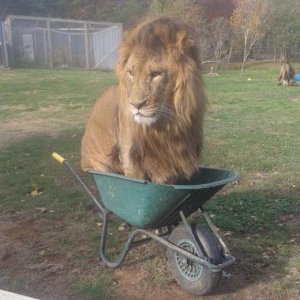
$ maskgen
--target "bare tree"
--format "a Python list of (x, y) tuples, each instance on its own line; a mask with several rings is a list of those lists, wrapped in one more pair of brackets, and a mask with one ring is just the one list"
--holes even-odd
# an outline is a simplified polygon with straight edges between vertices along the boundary
[(164, 16), (175, 17), (183, 19), (185, 19), (185, 12), (186, 6), (189, 1), (179, 0), (152, 0), (149, 9), (149, 16), (152, 17), (158, 17), (164, 15)]
[(231, 22), (237, 36), (242, 35), (244, 41), (243, 52), (243, 60), (241, 68), (241, 74), (243, 74), (245, 64), (253, 47), (257, 41), (261, 39), (264, 35), (264, 31), (265, 17), (267, 14), (268, 4), (268, 0), (235, 0), (236, 7), (231, 18)]
[(231, 53), (231, 35), (232, 29), (231, 31), (231, 26), (228, 20), (223, 17), (217, 17), (219, 18), (214, 18), (211, 22), (210, 26), (211, 38), (210, 36), (212, 46), (214, 50), (214, 60), (216, 61), (215, 65), (216, 69), (222, 61), (226, 61), (231, 58), (229, 57)]
[[(290, 56), (294, 53), (299, 51), (300, 41), (300, 21), (299, 17), (300, 13), (300, 4), (299, 0), (287, 0), (283, 1), (279, 0), (272, 0), (269, 11), (269, 27), (268, 31), (267, 36), (270, 42), (277, 51), (279, 48), (280, 60), (283, 61), (287, 61), (291, 58)], [(274, 54), (274, 60), (277, 58)]]

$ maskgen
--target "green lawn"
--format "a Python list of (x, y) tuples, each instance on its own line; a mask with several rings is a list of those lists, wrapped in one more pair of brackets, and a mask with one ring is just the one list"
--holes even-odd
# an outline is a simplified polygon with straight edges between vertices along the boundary
[[(256, 64), (245, 70), (245, 74), (241, 77), (238, 69), (219, 70), (219, 76), (204, 75), (207, 93), (210, 102), (205, 127), (205, 147), (203, 165), (230, 168), (240, 173), (241, 178), (238, 183), (225, 188), (205, 206), (225, 237), (229, 247), (238, 259), (232, 271), (231, 291), (226, 291), (226, 283), (220, 288), (228, 295), (216, 295), (214, 299), (231, 299), (230, 293), (238, 293), (243, 289), (254, 291), (262, 299), (272, 299), (267, 295), (276, 295), (277, 299), (293, 299), (298, 296), (300, 271), (300, 121), (300, 87), (285, 87), (275, 85), (280, 65)], [(115, 81), (115, 74), (74, 70), (0, 70), (0, 140), (0, 216), (4, 221), (10, 216), (21, 222), (19, 215), (31, 216), (28, 226), (34, 226), (40, 222), (49, 226), (64, 226), (49, 238), (46, 231), (41, 233), (40, 242), (48, 246), (42, 257), (39, 251), (32, 251), (22, 263), (16, 260), (14, 269), (4, 259), (4, 268), (0, 269), (0, 288), (39, 296), (43, 295), (43, 285), (38, 283), (49, 280), (40, 270), (32, 273), (31, 281), (23, 273), (23, 264), (35, 264), (52, 261), (65, 262), (68, 267), (65, 276), (69, 291), (77, 299), (96, 299), (99, 294), (113, 298), (118, 292), (117, 275), (97, 260), (99, 222), (95, 213), (86, 209), (87, 198), (67, 171), (51, 159), (51, 152), (55, 150), (73, 162), (79, 171), (80, 141), (88, 113), (99, 92)], [(156, 287), (164, 289), (174, 282), (163, 271), (166, 266), (164, 257), (161, 253), (156, 259), (137, 265), (149, 283), (143, 286), (144, 291)], [(111, 243), (113, 253), (118, 246), (123, 233), (116, 230)], [(242, 282), (234, 284), (237, 278), (243, 278)], [(117, 228), (120, 221), (115, 221), (113, 228)], [(83, 174), (84, 178), (91, 184), (90, 178)], [(294, 66), (300, 73), (300, 64)], [(153, 248), (147, 245), (146, 251)]]

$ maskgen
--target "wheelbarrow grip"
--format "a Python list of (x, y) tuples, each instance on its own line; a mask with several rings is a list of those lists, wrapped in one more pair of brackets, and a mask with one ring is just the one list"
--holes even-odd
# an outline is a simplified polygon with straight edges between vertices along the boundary
[(65, 158), (64, 158), (56, 152), (53, 152), (52, 154), (52, 158), (59, 162), (59, 163), (63, 164), (65, 160)]

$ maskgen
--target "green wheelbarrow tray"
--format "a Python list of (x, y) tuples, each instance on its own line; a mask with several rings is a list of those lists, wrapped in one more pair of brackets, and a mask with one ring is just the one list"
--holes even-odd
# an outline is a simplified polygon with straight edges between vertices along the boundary
[(181, 219), (178, 211), (183, 211), (184, 215), (188, 216), (200, 207), (217, 192), (228, 183), (237, 180), (238, 174), (232, 171), (223, 169), (199, 167), (197, 171), (191, 180), (174, 185), (156, 184), (145, 180), (137, 179), (115, 174), (101, 172), (93, 170), (88, 171), (93, 175), (95, 182), (103, 203), (108, 210), (112, 212), (131, 225), (138, 228), (145, 229), (150, 229), (159, 228), (179, 223)]

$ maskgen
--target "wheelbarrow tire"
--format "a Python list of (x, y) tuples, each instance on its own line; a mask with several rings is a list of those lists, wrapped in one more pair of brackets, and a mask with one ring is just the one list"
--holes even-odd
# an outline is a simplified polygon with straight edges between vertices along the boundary
[[(219, 283), (221, 276), (221, 272), (213, 272), (207, 267), (201, 265), (201, 264), (190, 261), (182, 255), (170, 249), (167, 249), (167, 254), (169, 267), (174, 277), (181, 287), (194, 294), (201, 295), (206, 295), (213, 291)], [(199, 253), (192, 238), (186, 228), (182, 224), (173, 230), (169, 238), (170, 242), (202, 258), (204, 256), (208, 257), (211, 263), (218, 264), (222, 262), (222, 252), (214, 236), (205, 229), (200, 224), (192, 226), (193, 233), (196, 239), (201, 246), (200, 249), (203, 253)]]

